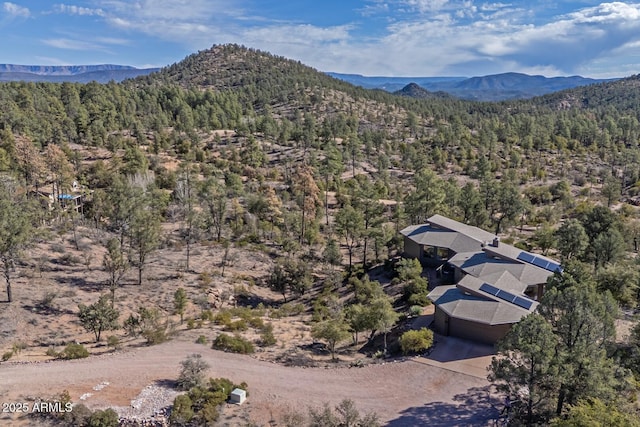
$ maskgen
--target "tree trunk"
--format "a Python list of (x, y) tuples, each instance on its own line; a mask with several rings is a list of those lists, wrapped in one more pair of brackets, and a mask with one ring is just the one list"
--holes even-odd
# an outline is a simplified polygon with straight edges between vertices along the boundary
[(328, 204), (328, 184), (329, 180), (328, 173), (325, 180), (325, 212), (326, 224), (328, 227), (329, 223)]
[(384, 346), (384, 354), (386, 357), (387, 353), (387, 332), (384, 332), (383, 336)]
[(190, 232), (189, 235), (187, 239), (186, 257), (186, 261), (185, 272), (188, 272), (189, 270), (190, 252)]
[(564, 403), (566, 396), (566, 390), (562, 386), (559, 394), (557, 402), (556, 414), (559, 416), (561, 415), (564, 404)]
[(6, 282), (7, 302), (10, 303), (13, 301), (12, 295), (11, 278), (11, 261), (8, 257), (4, 257), (3, 261), (4, 271), (3, 270), (5, 280)]
[(367, 253), (367, 248), (368, 238), (366, 237), (364, 238), (363, 249), (363, 268), (366, 272)]

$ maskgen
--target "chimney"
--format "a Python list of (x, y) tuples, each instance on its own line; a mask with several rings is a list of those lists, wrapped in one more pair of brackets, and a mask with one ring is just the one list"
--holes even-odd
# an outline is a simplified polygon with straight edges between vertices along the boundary
[(495, 247), (499, 247), (500, 238), (499, 237), (495, 237), (493, 240), (493, 246)]

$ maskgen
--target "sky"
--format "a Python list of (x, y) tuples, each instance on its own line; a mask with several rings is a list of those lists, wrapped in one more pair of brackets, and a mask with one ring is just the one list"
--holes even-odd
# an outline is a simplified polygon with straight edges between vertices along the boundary
[(558, 76), (579, 75), (598, 78), (622, 77), (640, 73), (640, 3), (629, 1), (616, 2), (547, 0), (534, 1), (406, 0), (91, 0), (62, 3), (39, 0), (0, 1), (0, 63), (30, 65), (69, 65), (108, 64), (131, 65), (139, 68), (160, 67), (177, 62), (190, 54), (217, 44), (236, 43), (300, 61), (319, 70), (377, 76), (478, 76), (508, 72)]

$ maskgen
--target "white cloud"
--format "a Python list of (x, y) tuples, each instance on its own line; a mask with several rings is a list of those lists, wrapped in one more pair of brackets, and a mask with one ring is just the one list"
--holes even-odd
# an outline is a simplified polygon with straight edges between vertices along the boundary
[(83, 51), (96, 50), (102, 50), (104, 46), (88, 41), (76, 40), (64, 38), (58, 38), (54, 39), (46, 39), (42, 40), (43, 43), (49, 46), (60, 49), (73, 50)]
[(101, 0), (99, 3), (103, 9), (110, 11), (113, 15), (121, 18), (125, 17), (133, 20), (146, 22), (158, 20), (169, 22), (205, 22), (217, 16), (233, 16), (239, 14), (240, 10), (234, 4), (233, 0), (136, 0), (132, 1), (110, 0)]
[[(400, 20), (387, 27), (387, 35), (366, 46), (358, 48), (358, 52), (367, 52), (368, 62), (363, 58), (359, 66), (363, 73), (372, 72), (371, 67), (385, 56), (387, 63), (395, 65), (386, 68), (395, 75), (486, 74), (505, 71), (538, 72), (558, 74), (571, 74), (584, 69), (591, 63), (619, 48), (623, 51), (629, 51), (627, 45), (640, 41), (640, 4), (614, 2), (602, 4), (557, 17), (548, 22), (539, 24), (524, 23), (524, 10), (503, 4), (493, 4), (480, 9), (485, 11), (496, 10), (493, 14), (480, 13), (470, 22), (445, 10), (409, 20)], [(353, 61), (344, 61), (345, 64), (353, 65)]]
[(3, 10), (8, 14), (15, 17), (19, 17), (28, 18), (31, 14), (30, 10), (26, 7), (21, 6), (17, 4), (9, 2), (3, 2)]
[[(239, 43), (296, 59), (322, 70), (368, 74), (409, 75), (477, 75), (508, 71), (532, 72), (557, 75), (597, 69), (595, 65), (602, 58), (615, 56), (620, 63), (633, 44), (640, 42), (640, 3), (604, 3), (571, 12), (549, 16), (554, 9), (547, 8), (550, 3), (538, 4), (534, 10), (522, 7), (522, 3), (482, 2), (467, 0), (367, 0), (362, 8), (355, 10), (363, 19), (357, 22), (320, 26), (313, 23), (268, 19), (255, 9), (244, 10), (247, 0), (94, 0), (95, 5), (109, 24), (125, 32), (139, 32), (159, 39), (181, 44), (191, 51), (206, 48), (216, 43)], [(369, 21), (388, 23), (375, 35), (367, 32)], [(60, 4), (70, 13), (81, 14), (80, 10)], [(100, 44), (119, 44), (102, 41), (96, 40)], [(368, 34), (360, 39), (355, 35)]]
[(60, 4), (56, 4), (53, 9), (56, 13), (60, 13), (72, 15), (89, 16), (105, 16), (105, 11), (99, 8), (96, 9), (83, 7), (72, 5)]
[(349, 31), (353, 28), (347, 25), (323, 28), (306, 24), (308, 25), (290, 25), (274, 26), (247, 30), (244, 35), (248, 40), (253, 42), (268, 41), (269, 43), (284, 44), (290, 44), (315, 45), (319, 43), (346, 41), (349, 39)]
[(399, 4), (404, 4), (410, 8), (410, 10), (417, 11), (421, 13), (431, 12), (436, 11), (442, 10), (449, 2), (449, 0), (402, 0)]
[(383, 13), (384, 14), (389, 13), (389, 4), (381, 0), (369, 0), (371, 4), (367, 4), (363, 7), (357, 10), (361, 15), (367, 17)]
[(57, 65), (55, 66), (72, 65), (67, 61), (65, 61), (59, 58), (54, 57), (42, 56), (36, 56), (35, 59), (36, 59), (38, 64), (45, 65)]
[(110, 37), (97, 37), (96, 36), (95, 41), (102, 44), (111, 45), (118, 45), (123, 46), (131, 44), (131, 40), (127, 39)]

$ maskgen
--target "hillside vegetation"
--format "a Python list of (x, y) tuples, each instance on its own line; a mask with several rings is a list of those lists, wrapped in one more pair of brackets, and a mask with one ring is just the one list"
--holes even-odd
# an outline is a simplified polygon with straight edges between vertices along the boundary
[[(0, 311), (0, 346), (7, 359), (60, 357), (66, 345), (79, 340), (94, 353), (109, 351), (97, 342), (109, 338), (111, 346), (153, 344), (169, 339), (175, 331), (201, 330), (204, 341), (229, 351), (256, 352), (262, 357), (293, 364), (313, 364), (341, 358), (349, 361), (400, 353), (398, 338), (408, 319), (428, 304), (426, 282), (409, 262), (397, 262), (403, 246), (397, 231), (438, 213), (495, 232), (506, 242), (563, 260), (569, 279), (554, 285), (561, 291), (576, 284), (588, 289), (587, 302), (611, 292), (611, 322), (620, 306), (631, 320), (640, 299), (637, 263), (640, 193), (640, 92), (638, 76), (520, 101), (481, 103), (444, 98), (415, 99), (355, 87), (291, 60), (235, 45), (223, 45), (200, 52), (156, 73), (117, 84), (0, 83), (0, 222), (0, 258), (8, 293)], [(596, 398), (630, 412), (635, 389), (611, 380), (595, 392), (575, 382), (554, 385), (538, 416), (545, 422), (570, 410), (565, 405), (584, 405)], [(638, 376), (638, 332), (602, 339), (597, 350), (585, 346), (595, 376), (617, 366), (622, 379), (631, 371)], [(70, 205), (75, 196), (83, 204), (77, 209)], [(558, 414), (548, 408), (558, 399)]]

